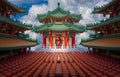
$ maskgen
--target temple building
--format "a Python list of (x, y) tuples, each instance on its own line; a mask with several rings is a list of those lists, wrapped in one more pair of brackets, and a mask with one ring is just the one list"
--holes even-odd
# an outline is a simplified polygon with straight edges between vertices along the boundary
[(0, 77), (120, 77), (120, 22), (120, 1), (118, 0), (113, 0), (109, 3), (108, 4), (103, 6), (104, 7), (98, 7), (94, 9), (93, 13), (100, 13), (106, 15), (110, 15), (110, 18), (95, 24), (88, 24), (86, 29), (96, 31), (95, 32), (95, 34), (90, 35), (90, 38), (86, 40), (82, 40), (81, 44), (89, 48), (91, 48), (90, 51), (85, 52), (85, 51), (78, 50), (74, 52), (70, 51), (66, 52), (66, 51), (61, 52), (55, 51), (57, 52), (52, 52), (48, 51), (40, 50), (33, 52), (27, 52), (30, 50), (26, 50), (29, 48), (38, 44), (34, 40), (28, 39), (28, 36), (22, 33), (26, 30), (33, 29), (35, 32), (43, 34), (43, 43), (42, 43), (44, 48), (47, 49), (47, 47), (53, 48), (57, 48), (61, 50), (62, 47), (65, 47), (65, 49), (76, 46), (75, 39), (76, 41), (75, 35), (78, 33), (84, 32), (86, 30), (84, 26), (78, 26), (74, 24), (82, 19), (81, 14), (79, 15), (71, 14), (71, 13), (60, 8), (60, 3), (58, 3), (58, 7), (54, 10), (50, 11), (46, 14), (36, 16), (38, 20), (44, 24), (42, 26), (32, 27), (32, 29), (30, 25), (24, 24), (16, 20), (10, 19), (11, 14), (14, 15), (25, 12), (25, 10), (16, 6), (12, 4), (6, 0), (0, 0)]
[(90, 48), (93, 48), (93, 52), (96, 52), (106, 55), (118, 58), (120, 59), (120, 55), (119, 57), (120, 53), (119, 51), (120, 49), (120, 1), (118, 0), (112, 0), (110, 3), (101, 7), (95, 7), (93, 11), (93, 13), (103, 14), (103, 16), (108, 15), (109, 15), (109, 18), (105, 20), (101, 20), (100, 22), (93, 24), (88, 24), (87, 27), (88, 30), (93, 30), (95, 33), (96, 34), (89, 36), (92, 37), (87, 40), (83, 40), (83, 42), (81, 44)]
[(75, 43), (76, 38), (75, 37), (77, 33), (81, 33), (81, 32), (85, 31), (85, 27), (84, 26), (76, 25), (73, 23), (78, 23), (82, 18), (81, 14), (77, 15), (76, 14), (72, 14), (68, 11), (63, 10), (60, 6), (60, 3), (58, 3), (58, 7), (54, 10), (52, 11), (48, 11), (48, 13), (46, 14), (41, 14), (43, 15), (39, 14), (37, 17), (37, 18), (40, 22), (44, 24), (45, 25), (39, 26), (34, 28), (34, 31), (38, 33), (38, 32), (42, 34), (43, 34), (43, 47), (58, 48), (64, 47), (62, 48), (75, 47), (76, 45), (76, 41)]
[[(25, 13), (25, 10), (24, 9), (12, 4), (6, 0), (0, 0), (0, 59), (4, 57), (11, 56), (16, 55), (14, 54), (22, 53), (27, 51), (27, 47), (28, 48), (32, 46), (34, 46), (38, 43), (33, 42), (28, 39), (26, 39), (26, 35), (22, 34), (25, 32), (23, 31), (29, 30), (29, 25), (23, 24), (20, 22), (16, 20), (11, 19), (10, 16), (13, 15), (15, 16), (16, 14), (21, 13)], [(17, 51), (19, 52), (16, 52)]]

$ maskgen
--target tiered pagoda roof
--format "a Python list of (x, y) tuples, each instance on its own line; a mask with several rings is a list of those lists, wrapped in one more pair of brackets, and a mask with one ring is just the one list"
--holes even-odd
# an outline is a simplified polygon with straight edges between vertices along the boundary
[(24, 13), (25, 11), (24, 9), (17, 6), (9, 2), (7, 1), (9, 0), (0, 0), (0, 30), (1, 28), (0, 35), (0, 51), (7, 50), (18, 49), (30, 47), (35, 46), (37, 44), (36, 41), (31, 40), (27, 38), (26, 37), (23, 33), (24, 31), (30, 29), (30, 25), (23, 24), (23, 23), (17, 20), (11, 19), (10, 20), (10, 15), (13, 14), (15, 15), (19, 13)]
[(87, 29), (90, 30), (94, 30), (95, 32), (96, 33), (89, 38), (90, 39), (82, 40), (81, 44), (88, 47), (97, 48), (104, 49), (115, 50), (119, 50), (120, 48), (120, 41), (119, 43), (120, 39), (120, 30), (119, 32), (120, 28), (120, 24), (119, 26), (120, 18), (119, 12), (118, 9), (120, 8), (119, 4), (120, 6), (120, 1), (118, 0), (112, 0), (112, 1), (108, 3), (109, 4), (102, 6), (104, 7), (98, 7), (96, 8), (95, 6), (93, 13), (109, 14), (111, 17), (108, 19), (99, 21), (98, 23), (90, 24), (87, 25)]
[(62, 17), (69, 16), (75, 19), (79, 19), (78, 20), (82, 19), (81, 13), (80, 15), (72, 14), (68, 11), (65, 11), (61, 8), (59, 7), (53, 11), (50, 11), (46, 14), (38, 15), (38, 17), (37, 17), (39, 20), (42, 19), (52, 16), (57, 17)]
[(43, 25), (42, 25), (39, 27), (35, 27), (34, 30), (36, 32), (47, 31), (45, 30), (54, 31), (62, 31), (71, 30), (79, 32), (81, 32), (85, 31), (85, 27), (83, 26), (78, 27), (77, 25), (74, 25), (70, 23), (65, 22), (67, 23), (57, 24), (51, 23), (47, 23)]
[(51, 17), (55, 17), (59, 18), (64, 17), (70, 17), (74, 19), (79, 21), (81, 18), (82, 20), (82, 18), (81, 14), (77, 15), (76, 14), (72, 14), (68, 11), (63, 10), (60, 6), (60, 3), (58, 3), (58, 7), (54, 10), (52, 11), (48, 11), (48, 13), (46, 14), (41, 14), (43, 15), (39, 14), (37, 17), (39, 20)]
[[(25, 13), (25, 12), (24, 8), (19, 7), (11, 3), (7, 0), (0, 0), (0, 9), (1, 13), (4, 11), (4, 13), (9, 13), (10, 15), (12, 14), (16, 15), (14, 14), (21, 13)], [(13, 26), (17, 26), (24, 29), (30, 29), (26, 27), (28, 27), (28, 25), (24, 24), (23, 25), (20, 21), (16, 20), (10, 19), (10, 17), (5, 16), (1, 14), (0, 16), (0, 22), (3, 23), (9, 24)]]
[[(51, 31), (69, 31), (70, 30), (74, 31), (81, 32), (85, 31), (85, 27), (83, 26), (78, 26), (73, 24), (73, 23), (81, 21), (79, 20), (82, 19), (82, 18), (81, 14), (77, 15), (78, 14), (72, 14), (68, 11), (63, 10), (60, 6), (60, 3), (58, 3), (58, 7), (54, 10), (52, 11), (48, 11), (48, 13), (46, 14), (38, 15), (37, 18), (39, 21), (45, 23), (45, 24), (34, 28), (34, 31), (37, 32), (48, 30)], [(71, 20), (66, 20), (69, 19)], [(49, 22), (46, 22), (47, 21)]]
[[(120, 5), (120, 1), (118, 0), (112, 0), (112, 1), (105, 5), (101, 6), (96, 6), (93, 11), (93, 13), (96, 13), (105, 14), (103, 15), (110, 14), (108, 15), (112, 14), (112, 13), (117, 11), (117, 13), (119, 9), (120, 11), (119, 7)], [(120, 20), (120, 14), (117, 15), (112, 17), (110, 17), (110, 18), (105, 20), (101, 20), (100, 22), (92, 24), (88, 24), (87, 27), (87, 29), (94, 29), (99, 28), (103, 26), (107, 26), (105, 25), (110, 26), (116, 23), (117, 21), (117, 24)]]

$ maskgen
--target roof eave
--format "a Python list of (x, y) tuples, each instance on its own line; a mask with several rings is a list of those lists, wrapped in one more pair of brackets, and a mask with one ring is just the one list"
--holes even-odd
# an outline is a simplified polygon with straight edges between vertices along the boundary
[(25, 13), (25, 10), (22, 8), (12, 4), (13, 3), (8, 2), (8, 0), (3, 0), (3, 2), (4, 2), (15, 10), (19, 13)]
[(3, 16), (0, 16), (0, 21), (11, 24), (18, 26), (22, 28), (27, 29), (25, 24), (19, 23), (21, 22), (13, 21), (13, 20)]
[(120, 47), (116, 47), (104, 46), (99, 46), (89, 45), (85, 45), (81, 43), (79, 43), (83, 46), (93, 48), (105, 49), (114, 50), (120, 50)]
[[(96, 24), (92, 26), (87, 26), (87, 29), (90, 30), (103, 26), (109, 24), (113, 23), (118, 22), (120, 21), (120, 15), (117, 16), (109, 19), (109, 21), (107, 20), (98, 24)], [(111, 19), (111, 20), (110, 21), (110, 19)]]

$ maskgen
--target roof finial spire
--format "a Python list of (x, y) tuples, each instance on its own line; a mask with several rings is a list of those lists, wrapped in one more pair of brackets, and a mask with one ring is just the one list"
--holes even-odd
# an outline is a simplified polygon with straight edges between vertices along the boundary
[(58, 2), (58, 7), (60, 7), (60, 2)]

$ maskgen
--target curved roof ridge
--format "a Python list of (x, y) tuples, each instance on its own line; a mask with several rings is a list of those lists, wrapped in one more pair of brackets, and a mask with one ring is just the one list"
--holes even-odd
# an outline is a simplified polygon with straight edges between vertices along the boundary
[(73, 14), (69, 11), (66, 11), (60, 7), (60, 3), (58, 3), (58, 7), (52, 11), (49, 11), (45, 14), (38, 14), (37, 17), (38, 19), (42, 19), (47, 17), (50, 16), (61, 17), (66, 16), (70, 16), (75, 19), (82, 19), (82, 15), (80, 14), (76, 15), (78, 14)]
[(58, 31), (69, 30), (73, 30), (81, 32), (85, 31), (86, 28), (83, 26), (79, 26), (66, 22), (61, 24), (49, 23), (45, 24), (41, 26), (36, 27), (35, 26), (34, 31), (37, 32), (45, 30), (49, 30)]

